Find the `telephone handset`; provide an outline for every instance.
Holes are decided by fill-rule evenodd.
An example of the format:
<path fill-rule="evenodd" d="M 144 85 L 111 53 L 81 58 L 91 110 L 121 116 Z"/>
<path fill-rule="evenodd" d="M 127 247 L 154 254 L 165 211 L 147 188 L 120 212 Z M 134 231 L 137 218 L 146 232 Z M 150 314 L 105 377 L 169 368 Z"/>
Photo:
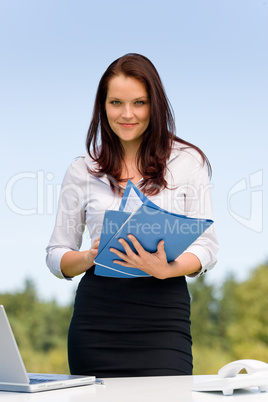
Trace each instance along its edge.
<path fill-rule="evenodd" d="M 218 372 L 218 377 L 205 381 L 198 381 L 192 386 L 192 391 L 222 391 L 224 395 L 232 395 L 235 388 L 236 389 L 252 387 L 257 387 L 262 392 L 268 391 L 268 364 L 261 361 L 250 359 L 244 359 L 231 362 L 221 368 Z M 247 374 L 238 375 L 242 369 L 246 370 Z"/>
<path fill-rule="evenodd" d="M 244 360 L 240 360 L 234 361 L 222 367 L 218 372 L 219 376 L 223 378 L 231 377 L 235 377 L 240 371 L 244 369 L 246 370 L 248 374 L 252 374 L 258 372 L 267 371 L 268 369 L 268 364 L 264 362 L 258 360 L 248 359 L 242 359 Z"/>

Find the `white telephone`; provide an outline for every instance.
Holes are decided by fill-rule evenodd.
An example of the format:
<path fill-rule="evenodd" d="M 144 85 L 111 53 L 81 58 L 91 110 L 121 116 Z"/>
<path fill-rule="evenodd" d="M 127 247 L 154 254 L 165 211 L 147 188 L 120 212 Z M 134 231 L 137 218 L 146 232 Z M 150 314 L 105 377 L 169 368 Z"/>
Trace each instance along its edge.
<path fill-rule="evenodd" d="M 224 395 L 232 395 L 235 388 L 236 389 L 252 387 L 256 387 L 262 392 L 268 391 L 268 364 L 264 362 L 256 360 L 248 359 L 243 359 L 232 362 L 224 366 L 220 369 L 218 373 L 218 377 L 207 381 L 199 381 L 195 383 L 192 388 L 192 391 L 222 391 Z M 247 374 L 243 374 L 239 375 L 237 374 L 244 369 L 247 371 Z"/>

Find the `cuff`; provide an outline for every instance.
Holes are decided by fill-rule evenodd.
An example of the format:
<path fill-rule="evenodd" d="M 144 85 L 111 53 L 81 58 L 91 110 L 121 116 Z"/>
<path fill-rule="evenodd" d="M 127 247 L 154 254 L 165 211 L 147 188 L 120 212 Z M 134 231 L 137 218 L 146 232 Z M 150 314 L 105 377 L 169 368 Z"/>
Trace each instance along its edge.
<path fill-rule="evenodd" d="M 56 276 L 56 277 L 60 279 L 73 280 L 71 279 L 73 278 L 64 276 L 61 270 L 60 265 L 61 259 L 66 252 L 70 251 L 70 249 L 66 248 L 56 248 L 49 251 L 48 252 L 46 258 L 46 263 L 52 274 Z"/>
<path fill-rule="evenodd" d="M 216 256 L 212 257 L 208 251 L 206 250 L 201 246 L 195 245 L 191 245 L 188 249 L 184 251 L 184 253 L 186 252 L 191 253 L 197 256 L 200 261 L 201 265 L 201 269 L 195 273 L 194 273 L 188 276 L 192 277 L 197 278 L 203 275 L 214 267 L 217 261 Z"/>

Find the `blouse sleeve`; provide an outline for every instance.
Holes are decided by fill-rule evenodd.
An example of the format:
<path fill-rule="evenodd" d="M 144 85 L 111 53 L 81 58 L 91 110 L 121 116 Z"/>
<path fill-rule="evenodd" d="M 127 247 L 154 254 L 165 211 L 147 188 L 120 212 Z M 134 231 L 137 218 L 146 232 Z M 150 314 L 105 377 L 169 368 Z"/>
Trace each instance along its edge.
<path fill-rule="evenodd" d="M 185 212 L 186 216 L 194 217 L 204 219 L 213 219 L 212 205 L 211 200 L 211 188 L 212 186 L 209 179 L 207 165 L 203 163 L 199 154 L 197 156 L 193 156 L 193 163 L 189 178 L 187 185 L 185 200 Z M 198 274 L 190 276 L 198 277 L 214 267 L 217 261 L 216 255 L 219 247 L 213 223 L 204 233 L 185 250 L 185 252 L 189 252 L 195 255 L 199 258 L 202 267 Z"/>
<path fill-rule="evenodd" d="M 61 188 L 58 206 L 58 210 L 54 229 L 48 245 L 46 249 L 46 263 L 51 272 L 57 277 L 61 279 L 65 278 L 70 280 L 72 278 L 66 278 L 61 271 L 60 264 L 61 259 L 64 254 L 69 251 L 77 251 L 81 248 L 82 238 L 85 226 L 85 211 L 83 186 L 81 182 L 81 173 L 78 168 L 77 163 L 74 162 L 67 170 Z"/>

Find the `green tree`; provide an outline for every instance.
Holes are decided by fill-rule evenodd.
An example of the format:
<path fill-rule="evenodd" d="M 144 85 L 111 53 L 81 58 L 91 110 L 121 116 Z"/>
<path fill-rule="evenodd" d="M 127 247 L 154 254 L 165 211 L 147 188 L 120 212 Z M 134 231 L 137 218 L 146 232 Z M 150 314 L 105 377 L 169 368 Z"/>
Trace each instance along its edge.
<path fill-rule="evenodd" d="M 35 286 L 33 281 L 26 279 L 23 290 L 19 292 L 0 294 L 0 304 L 4 304 L 13 331 L 28 371 L 55 372 L 68 372 L 66 349 L 68 329 L 72 311 L 72 303 L 68 306 L 58 306 L 55 301 L 44 302 L 39 300 Z"/>
<path fill-rule="evenodd" d="M 211 342 L 215 343 L 217 341 L 219 333 L 218 320 L 218 301 L 215 295 L 215 290 L 213 286 L 208 284 L 207 283 L 204 276 L 203 276 L 189 284 L 189 290 L 191 297 L 191 306 L 192 336 L 194 341 L 200 346 L 207 346 L 211 347 Z"/>
<path fill-rule="evenodd" d="M 226 329 L 226 336 L 228 341 L 231 346 L 233 352 L 234 358 L 251 358 L 268 361 L 268 296 L 268 265 L 266 264 L 254 270 L 248 280 L 236 285 L 234 292 L 234 305 L 232 321 Z"/>
<path fill-rule="evenodd" d="M 208 284 L 205 276 L 194 280 L 189 280 L 189 289 L 192 301 L 191 308 L 194 366 L 194 374 L 215 374 L 221 366 L 233 360 L 251 358 L 268 362 L 268 263 L 254 269 L 249 278 L 241 283 L 237 282 L 232 276 L 227 277 L 221 288 Z M 67 334 L 73 308 L 72 304 L 65 306 L 60 306 L 54 301 L 44 302 L 38 298 L 38 293 L 34 284 L 31 280 L 27 279 L 22 290 L 17 292 L 0 294 L 0 303 L 5 306 L 12 328 L 28 371 L 33 372 L 47 372 L 68 373 L 67 350 Z"/>

